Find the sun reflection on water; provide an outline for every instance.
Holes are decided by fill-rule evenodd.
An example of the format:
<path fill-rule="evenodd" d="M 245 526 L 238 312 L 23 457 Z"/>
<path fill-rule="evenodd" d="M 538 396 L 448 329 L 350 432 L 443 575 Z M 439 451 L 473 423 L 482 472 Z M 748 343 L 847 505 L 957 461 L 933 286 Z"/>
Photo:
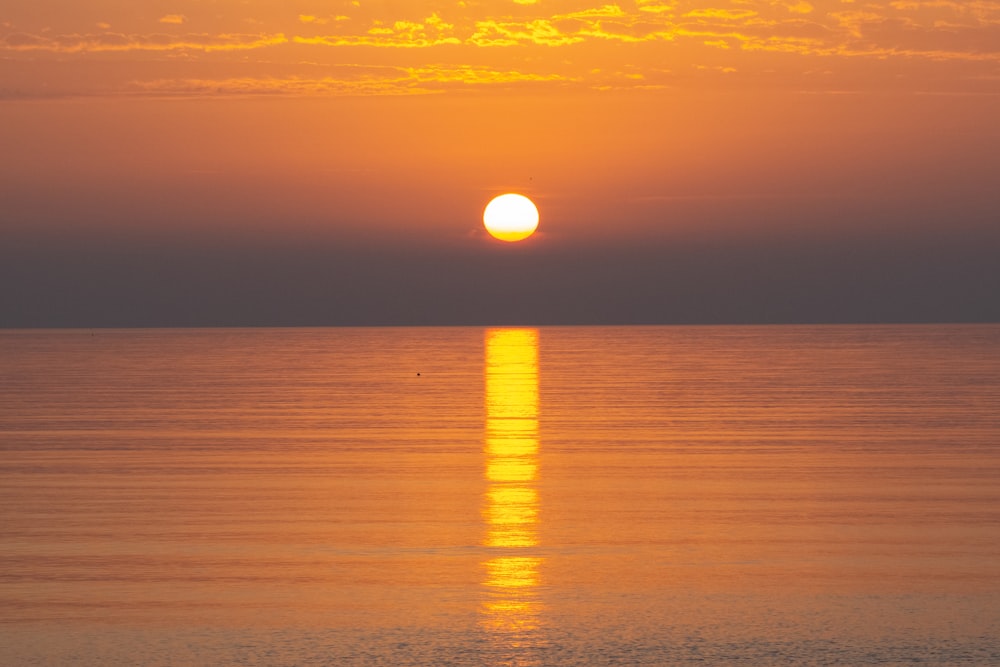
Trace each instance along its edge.
<path fill-rule="evenodd" d="M 491 555 L 485 562 L 483 625 L 507 650 L 519 650 L 533 645 L 535 632 L 539 628 L 541 605 L 537 595 L 543 558 L 538 555 L 539 494 L 536 485 L 539 473 L 538 404 L 538 332 L 534 329 L 493 329 L 486 332 L 485 349 L 485 383 L 486 432 L 484 441 L 486 490 L 483 513 L 486 529 L 483 543 Z M 528 656 L 521 656 L 517 664 L 531 664 L 522 660 Z"/>

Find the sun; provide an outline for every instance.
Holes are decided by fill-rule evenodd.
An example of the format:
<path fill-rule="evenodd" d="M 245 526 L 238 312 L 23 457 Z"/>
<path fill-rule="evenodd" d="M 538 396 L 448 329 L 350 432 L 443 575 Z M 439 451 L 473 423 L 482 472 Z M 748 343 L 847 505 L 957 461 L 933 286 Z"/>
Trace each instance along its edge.
<path fill-rule="evenodd" d="M 483 219 L 485 227 L 492 236 L 500 240 L 509 242 L 520 241 L 532 235 L 537 228 L 539 220 L 539 213 L 533 202 L 523 195 L 511 193 L 498 196 L 491 200 L 484 210 Z"/>

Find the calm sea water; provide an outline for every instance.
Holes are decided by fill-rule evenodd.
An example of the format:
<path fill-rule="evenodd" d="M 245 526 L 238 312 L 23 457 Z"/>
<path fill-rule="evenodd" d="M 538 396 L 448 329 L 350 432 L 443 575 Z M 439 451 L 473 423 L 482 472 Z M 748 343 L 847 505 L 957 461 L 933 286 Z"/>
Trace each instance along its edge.
<path fill-rule="evenodd" d="M 1000 326 L 718 327 L 0 331 L 0 663 L 7 665 L 259 664 L 264 665 L 767 665 L 1000 664 Z"/>

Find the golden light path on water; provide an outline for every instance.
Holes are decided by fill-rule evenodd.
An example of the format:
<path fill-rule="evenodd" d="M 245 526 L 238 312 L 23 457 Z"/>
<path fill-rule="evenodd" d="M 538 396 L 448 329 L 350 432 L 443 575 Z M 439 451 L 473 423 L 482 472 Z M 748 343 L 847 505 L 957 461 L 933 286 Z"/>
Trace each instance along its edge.
<path fill-rule="evenodd" d="M 540 604 L 538 598 L 539 570 L 543 560 L 534 548 L 538 546 L 539 496 L 537 487 L 539 442 L 538 433 L 538 331 L 533 329 L 494 329 L 486 331 L 485 348 L 485 476 L 487 483 L 483 513 L 486 526 L 484 544 L 492 556 L 484 562 L 484 585 L 483 626 L 511 649 L 521 647 L 530 642 L 530 634 L 539 626 Z"/>

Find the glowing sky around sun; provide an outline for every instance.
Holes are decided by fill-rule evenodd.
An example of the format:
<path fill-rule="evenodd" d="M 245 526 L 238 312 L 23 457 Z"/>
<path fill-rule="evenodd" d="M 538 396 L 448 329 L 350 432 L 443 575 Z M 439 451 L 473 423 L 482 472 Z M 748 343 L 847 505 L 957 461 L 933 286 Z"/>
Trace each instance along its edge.
<path fill-rule="evenodd" d="M 289 323 L 756 321 L 1000 319 L 1000 187 L 1000 1 L 994 0 L 627 0 L 385 0 L 30 0 L 0 6 L 0 323 Z M 487 202 L 505 192 L 520 192 L 536 203 L 544 222 L 528 244 L 491 244 L 481 219 Z"/>

